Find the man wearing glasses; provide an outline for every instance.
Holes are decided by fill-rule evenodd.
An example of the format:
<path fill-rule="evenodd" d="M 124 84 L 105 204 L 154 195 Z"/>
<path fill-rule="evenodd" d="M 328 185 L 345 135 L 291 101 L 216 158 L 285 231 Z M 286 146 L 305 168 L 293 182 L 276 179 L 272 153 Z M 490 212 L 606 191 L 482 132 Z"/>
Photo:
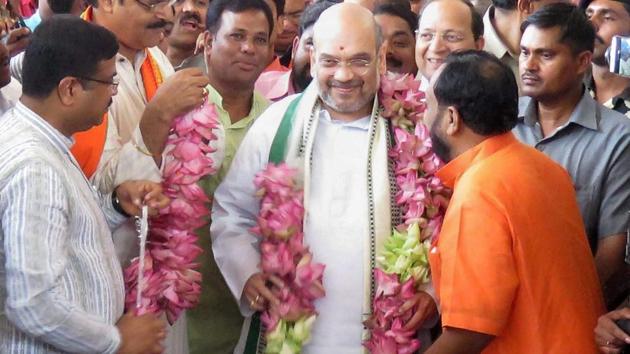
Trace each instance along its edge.
<path fill-rule="evenodd" d="M 423 88 L 427 88 L 429 80 L 433 74 L 443 63 L 451 52 L 469 49 L 481 50 L 485 44 L 483 36 L 484 30 L 483 20 L 474 7 L 468 0 L 436 0 L 427 5 L 420 16 L 416 39 L 415 58 Z"/>
<path fill-rule="evenodd" d="M 121 180 L 141 178 L 159 182 L 161 178 L 162 153 L 173 119 L 201 105 L 207 94 L 205 87 L 209 81 L 200 69 L 186 69 L 175 73 L 166 55 L 155 46 L 165 37 L 165 27 L 172 15 L 172 3 L 164 0 L 92 0 L 82 16 L 85 20 L 103 26 L 115 34 L 120 47 L 115 59 L 118 84 L 118 92 L 107 112 L 102 125 L 75 137 L 76 143 L 72 150 L 87 176 L 92 179 L 99 191 L 106 193 Z M 113 233 L 119 259 L 124 267 L 139 253 L 133 222 L 124 224 Z M 186 319 L 184 314 L 169 330 L 165 343 L 166 351 L 171 354 L 187 353 Z M 97 157 L 95 162 L 88 158 Z M 103 138 L 100 132 L 107 132 Z"/>
<path fill-rule="evenodd" d="M 364 331 L 362 317 L 369 310 L 363 306 L 372 281 L 366 254 L 374 254 L 369 241 L 389 234 L 387 228 L 373 225 L 384 225 L 391 221 L 391 209 L 385 206 L 390 185 L 387 175 L 387 126 L 375 102 L 381 75 L 385 73 L 385 50 L 380 32 L 371 12 L 357 4 L 344 3 L 334 5 L 323 12 L 313 27 L 313 48 L 311 52 L 311 71 L 314 80 L 301 95 L 292 95 L 270 106 L 254 124 L 240 146 L 230 170 L 215 194 L 211 230 L 215 259 L 243 314 L 255 323 L 254 312 L 281 305 L 270 290 L 274 285 L 267 282 L 274 277 L 259 270 L 260 256 L 258 239 L 250 230 L 256 221 L 260 203 L 253 184 L 254 176 L 268 164 L 272 142 L 279 131 L 280 121 L 290 124 L 290 136 L 305 136 L 303 149 L 299 146 L 302 139 L 286 140 L 285 159 L 304 171 L 304 185 L 311 190 L 305 214 L 304 238 L 319 262 L 326 264 L 325 284 L 326 296 L 317 302 L 318 319 L 313 328 L 311 341 L 303 351 L 310 353 L 363 353 L 362 338 Z M 251 353 L 253 341 L 246 341 L 247 337 L 255 338 L 255 325 L 243 332 L 235 353 Z M 422 320 L 421 315 L 406 325 L 414 331 Z M 425 313 L 424 298 L 418 297 L 413 305 L 423 308 L 417 312 Z M 377 211 L 367 208 L 370 201 L 379 206 Z M 377 220 L 375 224 L 369 222 L 370 216 Z"/>
<path fill-rule="evenodd" d="M 287 51 L 291 49 L 294 40 L 298 34 L 298 30 L 300 22 L 300 18 L 305 8 L 305 0 L 286 0 L 283 13 L 279 20 L 283 22 L 282 27 L 281 25 L 282 31 L 277 36 L 275 42 L 275 54 L 279 56 L 289 55 L 289 61 L 291 53 Z"/>

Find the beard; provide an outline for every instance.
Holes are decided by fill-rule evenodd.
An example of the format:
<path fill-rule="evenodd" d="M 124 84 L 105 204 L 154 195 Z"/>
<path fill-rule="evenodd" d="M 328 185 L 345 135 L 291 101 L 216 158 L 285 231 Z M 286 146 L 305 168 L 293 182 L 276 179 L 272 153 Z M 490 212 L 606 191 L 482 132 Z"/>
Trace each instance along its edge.
<path fill-rule="evenodd" d="M 346 82 L 342 82 L 334 80 L 329 80 L 326 84 L 326 88 L 320 92 L 321 99 L 326 105 L 338 113 L 347 114 L 356 112 L 367 105 L 374 97 L 368 97 L 361 92 L 358 99 L 342 103 L 336 101 L 332 96 L 332 90 L 334 87 L 345 88 L 349 88 L 354 87 L 360 90 L 365 82 L 359 79 L 354 79 Z"/>
<path fill-rule="evenodd" d="M 430 128 L 430 136 L 432 144 L 432 148 L 434 152 L 445 164 L 451 161 L 452 158 L 451 153 L 451 148 L 446 141 L 442 138 L 438 132 L 437 126 L 442 117 L 436 119 L 433 123 Z"/>
<path fill-rule="evenodd" d="M 292 74 L 292 81 L 294 88 L 296 92 L 301 92 L 305 90 L 311 82 L 312 78 L 310 74 L 310 65 L 307 65 L 301 69 L 296 69 L 294 66 L 294 70 Z"/>

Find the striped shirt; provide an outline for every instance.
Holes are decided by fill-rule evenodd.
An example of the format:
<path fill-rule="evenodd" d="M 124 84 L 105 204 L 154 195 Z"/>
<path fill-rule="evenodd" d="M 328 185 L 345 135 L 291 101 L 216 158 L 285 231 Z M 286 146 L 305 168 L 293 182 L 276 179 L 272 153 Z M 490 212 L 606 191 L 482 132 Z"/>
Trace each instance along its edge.
<path fill-rule="evenodd" d="M 114 250 L 110 229 L 125 220 L 111 207 L 111 195 L 101 199 L 82 173 L 68 149 L 73 143 L 31 110 L 19 103 L 0 119 L 0 242 L 3 246 L 0 250 L 0 353 L 30 354 L 75 352 L 82 353 L 115 353 L 122 341 L 115 324 L 124 311 L 124 289 L 122 272 Z"/>

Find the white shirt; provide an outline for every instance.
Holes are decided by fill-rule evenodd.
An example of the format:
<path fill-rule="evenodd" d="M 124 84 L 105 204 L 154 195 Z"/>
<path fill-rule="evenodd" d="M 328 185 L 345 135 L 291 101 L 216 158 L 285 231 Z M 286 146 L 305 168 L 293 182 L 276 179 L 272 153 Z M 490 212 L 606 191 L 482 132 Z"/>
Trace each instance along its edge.
<path fill-rule="evenodd" d="M 69 352 L 96 353 L 115 353 L 120 343 L 120 336 L 115 324 L 124 311 L 124 288 L 122 271 L 115 253 L 110 230 L 126 219 L 112 209 L 111 194 L 100 197 L 88 182 L 69 151 L 72 142 L 35 113 L 19 103 L 0 122 L 0 245 L 0 352 L 34 354 Z"/>
<path fill-rule="evenodd" d="M 325 263 L 324 283 L 327 293 L 325 298 L 316 301 L 316 308 L 320 314 L 313 329 L 312 341 L 304 349 L 304 353 L 363 353 L 362 340 L 362 310 L 364 291 L 364 272 L 369 270 L 364 267 L 364 248 L 367 231 L 367 158 L 369 117 L 349 123 L 332 121 L 326 111 L 322 109 L 314 142 L 312 162 L 311 193 L 305 230 L 305 242 L 313 252 L 315 262 Z M 255 175 L 267 165 L 270 147 L 284 112 L 293 96 L 272 105 L 255 122 L 242 143 L 227 176 L 215 193 L 211 230 L 215 258 L 233 294 L 240 302 L 242 313 L 247 316 L 253 314 L 245 299 L 241 299 L 244 284 L 251 275 L 259 271 L 260 257 L 257 238 L 248 231 L 255 223 L 260 201 L 255 195 L 253 180 Z"/>
<path fill-rule="evenodd" d="M 16 79 L 12 78 L 10 82 L 6 85 L 0 89 L 0 115 L 4 114 L 7 111 L 16 105 L 21 95 L 22 91 L 21 85 Z"/>

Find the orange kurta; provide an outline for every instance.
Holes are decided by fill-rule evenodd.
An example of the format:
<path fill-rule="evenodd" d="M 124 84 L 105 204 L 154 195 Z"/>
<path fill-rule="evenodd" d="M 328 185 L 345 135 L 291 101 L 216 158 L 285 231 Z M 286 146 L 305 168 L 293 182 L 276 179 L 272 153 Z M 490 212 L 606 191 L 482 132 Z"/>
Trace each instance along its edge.
<path fill-rule="evenodd" d="M 440 301 L 443 326 L 454 327 L 496 336 L 482 353 L 491 354 L 596 353 L 593 330 L 598 317 L 603 311 L 602 294 L 570 177 L 562 168 L 543 154 L 518 142 L 511 133 L 490 138 L 456 158 L 439 171 L 438 175 L 454 192 L 446 214 L 441 233 L 430 254 L 433 279 Z"/>

